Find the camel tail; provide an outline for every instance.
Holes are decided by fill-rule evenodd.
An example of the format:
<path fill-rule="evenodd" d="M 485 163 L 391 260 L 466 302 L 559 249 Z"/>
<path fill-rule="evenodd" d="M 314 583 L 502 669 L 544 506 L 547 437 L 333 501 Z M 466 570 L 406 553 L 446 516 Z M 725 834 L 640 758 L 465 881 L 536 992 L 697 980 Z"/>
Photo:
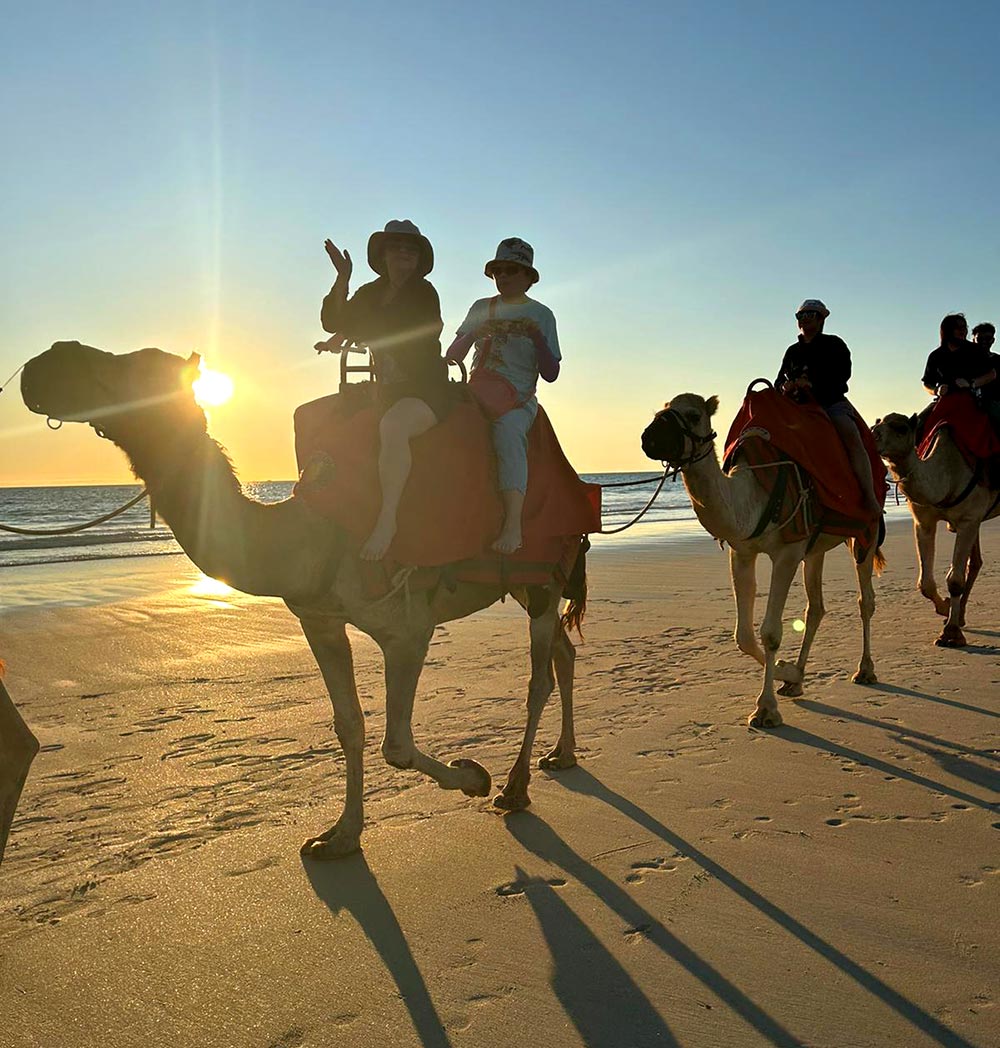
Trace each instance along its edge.
<path fill-rule="evenodd" d="M 875 552 L 873 562 L 873 570 L 875 575 L 880 577 L 887 563 L 886 558 L 881 547 L 878 547 Z"/>
<path fill-rule="evenodd" d="M 569 602 L 561 618 L 561 626 L 568 632 L 575 630 L 582 639 L 582 622 L 586 611 L 588 588 L 586 569 L 586 554 L 590 547 L 589 539 L 584 535 L 581 540 L 577 556 L 562 594 Z"/>
<path fill-rule="evenodd" d="M 561 618 L 561 626 L 568 632 L 575 630 L 581 638 L 583 637 L 582 628 L 582 623 L 585 615 L 587 602 L 586 587 L 586 582 L 584 582 L 583 595 L 579 597 L 574 597 L 570 599 Z"/>

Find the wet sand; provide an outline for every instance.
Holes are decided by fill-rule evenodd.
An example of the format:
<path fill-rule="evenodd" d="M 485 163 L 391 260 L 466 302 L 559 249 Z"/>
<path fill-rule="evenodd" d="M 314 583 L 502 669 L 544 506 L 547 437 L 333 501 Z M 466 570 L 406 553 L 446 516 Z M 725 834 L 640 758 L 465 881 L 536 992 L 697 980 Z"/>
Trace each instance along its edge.
<path fill-rule="evenodd" d="M 591 557 L 591 605 L 577 663 L 578 769 L 533 775 L 531 809 L 508 817 L 381 761 L 382 663 L 371 640 L 353 633 L 359 691 L 368 722 L 365 854 L 325 865 L 299 860 L 299 842 L 334 822 L 343 793 L 343 769 L 324 688 L 295 621 L 280 603 L 211 589 L 181 557 L 6 571 L 0 581 L 11 608 L 0 619 L 0 648 L 11 693 L 42 745 L 22 798 L 0 877 L 0 1046 L 111 1046 L 475 1046 L 992 1045 L 1000 1042 L 996 921 L 1000 865 L 997 742 L 1000 723 L 1000 532 L 984 528 L 985 568 L 974 592 L 965 651 L 935 648 L 940 621 L 914 588 L 915 558 L 908 526 L 891 526 L 873 636 L 879 686 L 853 686 L 861 639 L 850 562 L 842 549 L 828 557 L 826 608 L 802 700 L 783 702 L 784 728 L 764 734 L 744 726 L 760 683 L 756 665 L 736 650 L 726 557 L 707 537 L 602 544 Z M 475 756 L 501 782 L 519 747 L 527 673 L 524 616 L 509 603 L 437 631 L 417 701 L 416 736 L 435 757 Z M 555 698 L 543 718 L 536 755 L 546 752 L 559 730 Z M 804 597 L 797 584 L 786 615 L 786 650 Z"/>

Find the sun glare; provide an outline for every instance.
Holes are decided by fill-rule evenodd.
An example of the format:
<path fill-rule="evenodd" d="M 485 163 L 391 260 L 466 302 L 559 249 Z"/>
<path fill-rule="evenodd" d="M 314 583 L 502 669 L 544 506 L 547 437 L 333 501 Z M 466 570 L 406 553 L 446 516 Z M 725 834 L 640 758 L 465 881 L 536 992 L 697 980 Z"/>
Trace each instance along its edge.
<path fill-rule="evenodd" d="M 234 389 L 234 383 L 228 375 L 206 368 L 202 364 L 199 368 L 199 376 L 194 382 L 192 387 L 198 404 L 203 407 L 212 407 L 224 404 L 232 397 Z"/>
<path fill-rule="evenodd" d="M 199 577 L 188 587 L 188 593 L 193 596 L 205 598 L 216 602 L 221 598 L 226 597 L 234 592 L 227 584 L 221 581 L 199 573 Z"/>

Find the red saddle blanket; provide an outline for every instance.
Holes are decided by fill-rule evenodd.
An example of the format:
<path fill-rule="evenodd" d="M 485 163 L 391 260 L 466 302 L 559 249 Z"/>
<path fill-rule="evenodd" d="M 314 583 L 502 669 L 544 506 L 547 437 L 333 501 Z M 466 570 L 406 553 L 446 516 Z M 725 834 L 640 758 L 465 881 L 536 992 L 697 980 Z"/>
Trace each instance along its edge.
<path fill-rule="evenodd" d="M 475 403 L 461 398 L 443 421 L 411 442 L 412 468 L 399 507 L 397 532 L 386 559 L 390 564 L 421 567 L 456 565 L 451 577 L 473 581 L 547 582 L 557 570 L 571 570 L 581 535 L 601 529 L 600 486 L 584 483 L 566 459 L 545 411 L 540 407 L 528 441 L 528 483 L 522 520 L 524 544 L 516 553 L 504 558 L 488 549 L 501 528 L 503 513 L 498 491 L 490 424 Z M 301 475 L 293 494 L 341 526 L 360 546 L 374 525 L 381 501 L 378 471 L 380 413 L 363 391 L 349 391 L 302 405 L 296 413 L 296 452 Z"/>
<path fill-rule="evenodd" d="M 859 483 L 852 468 L 844 445 L 832 420 L 820 406 L 814 403 L 800 404 L 769 387 L 748 393 L 730 429 L 726 443 L 725 466 L 730 467 L 738 451 L 746 451 L 752 465 L 790 459 L 808 474 L 820 507 L 814 524 L 820 531 L 862 538 L 867 546 L 874 533 L 873 522 L 864 507 Z M 854 419 L 871 463 L 876 495 L 883 505 L 888 488 L 886 481 L 887 471 L 877 451 L 871 431 L 856 412 Z M 761 484 L 770 490 L 776 470 L 759 470 Z M 804 535 L 796 533 L 787 537 L 800 538 Z"/>
<path fill-rule="evenodd" d="M 962 391 L 948 394 L 937 400 L 923 425 L 923 435 L 918 444 L 917 453 L 922 459 L 928 456 L 942 427 L 948 426 L 957 446 L 972 469 L 980 462 L 1000 454 L 1000 439 L 995 432 L 987 414 L 976 402 L 972 394 Z"/>

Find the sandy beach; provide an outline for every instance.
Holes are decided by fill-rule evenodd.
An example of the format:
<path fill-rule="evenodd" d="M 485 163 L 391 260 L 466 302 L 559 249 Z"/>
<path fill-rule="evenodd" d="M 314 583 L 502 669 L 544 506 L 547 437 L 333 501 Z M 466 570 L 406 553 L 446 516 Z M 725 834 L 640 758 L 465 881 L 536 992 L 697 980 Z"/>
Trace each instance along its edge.
<path fill-rule="evenodd" d="M 325 690 L 295 620 L 280 603 L 214 589 L 181 556 L 6 570 L 0 640 L 10 693 L 42 744 L 22 798 L 0 877 L 0 1045 L 4 1048 L 280 1048 L 454 1046 L 899 1046 L 1000 1044 L 998 737 L 1000 696 L 1000 531 L 983 528 L 984 569 L 971 599 L 966 650 L 935 648 L 941 621 L 915 590 L 915 557 L 909 524 L 891 524 L 872 637 L 879 686 L 852 685 L 861 643 L 852 567 L 843 549 L 828 557 L 825 617 L 801 701 L 783 700 L 784 728 L 764 733 L 745 727 L 760 683 L 756 665 L 736 650 L 726 555 L 703 533 L 599 543 L 590 558 L 591 601 L 577 664 L 578 769 L 533 774 L 531 809 L 509 816 L 384 763 L 378 751 L 383 721 L 380 653 L 366 636 L 352 632 L 359 690 L 367 719 L 365 852 L 325 865 L 299 859 L 298 844 L 334 821 L 343 795 L 343 769 Z M 510 602 L 436 631 L 414 718 L 418 739 L 438 758 L 475 757 L 501 782 L 520 745 L 527 671 L 525 618 Z M 783 652 L 793 650 L 804 597 L 797 583 L 789 603 Z M 544 716 L 536 756 L 558 735 L 557 699 Z M 939 536 L 940 580 L 950 542 Z"/>

